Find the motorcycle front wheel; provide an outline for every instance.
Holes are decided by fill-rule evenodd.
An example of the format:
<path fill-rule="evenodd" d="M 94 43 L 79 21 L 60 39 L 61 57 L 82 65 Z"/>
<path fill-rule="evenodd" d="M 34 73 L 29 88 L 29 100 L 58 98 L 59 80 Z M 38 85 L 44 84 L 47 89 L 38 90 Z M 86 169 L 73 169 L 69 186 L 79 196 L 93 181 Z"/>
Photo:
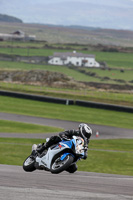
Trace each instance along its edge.
<path fill-rule="evenodd" d="M 23 164 L 23 167 L 24 171 L 28 172 L 32 172 L 32 171 L 36 170 L 35 165 L 34 167 L 35 160 L 29 156 L 25 159 L 25 160 Z"/>
<path fill-rule="evenodd" d="M 57 158 L 53 160 L 50 171 L 52 172 L 50 173 L 56 174 L 60 173 L 65 170 L 71 165 L 74 160 L 73 156 L 69 154 L 62 160 L 60 159 L 62 155 Z"/>

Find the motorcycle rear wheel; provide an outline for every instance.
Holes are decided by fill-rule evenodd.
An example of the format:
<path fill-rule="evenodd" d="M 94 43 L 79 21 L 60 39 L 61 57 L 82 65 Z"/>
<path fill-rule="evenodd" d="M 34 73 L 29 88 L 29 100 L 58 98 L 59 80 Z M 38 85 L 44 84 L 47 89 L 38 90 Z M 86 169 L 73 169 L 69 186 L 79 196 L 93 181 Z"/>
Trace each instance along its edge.
<path fill-rule="evenodd" d="M 53 160 L 50 171 L 52 172 L 50 173 L 56 174 L 60 173 L 65 170 L 71 165 L 74 160 L 73 156 L 69 154 L 62 160 L 60 160 L 60 159 L 62 155 L 57 158 Z"/>
<path fill-rule="evenodd" d="M 29 155 L 25 160 L 23 164 L 23 167 L 24 171 L 29 172 L 31 172 L 37 169 L 35 167 L 34 165 L 35 161 L 36 160 L 32 159 Z"/>

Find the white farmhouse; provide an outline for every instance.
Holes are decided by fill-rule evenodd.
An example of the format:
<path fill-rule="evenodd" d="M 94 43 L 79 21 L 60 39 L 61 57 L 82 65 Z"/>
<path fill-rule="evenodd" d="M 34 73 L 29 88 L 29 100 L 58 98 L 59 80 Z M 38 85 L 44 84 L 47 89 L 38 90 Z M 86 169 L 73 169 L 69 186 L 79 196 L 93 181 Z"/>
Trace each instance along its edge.
<path fill-rule="evenodd" d="M 75 51 L 71 52 L 67 52 L 59 53 L 54 53 L 54 55 L 49 57 L 49 59 L 48 63 L 54 65 L 71 65 L 85 67 L 100 67 L 100 64 L 99 63 L 95 61 L 95 57 L 96 56 L 87 54 L 79 53 L 78 53 Z"/>

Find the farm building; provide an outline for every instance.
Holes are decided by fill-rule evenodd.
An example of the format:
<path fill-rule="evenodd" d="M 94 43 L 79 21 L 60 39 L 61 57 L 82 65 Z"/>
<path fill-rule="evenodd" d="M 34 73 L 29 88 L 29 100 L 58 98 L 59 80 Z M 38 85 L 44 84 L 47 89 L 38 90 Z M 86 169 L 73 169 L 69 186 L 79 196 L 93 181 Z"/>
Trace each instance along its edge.
<path fill-rule="evenodd" d="M 34 35 L 28 35 L 23 32 L 24 31 L 18 30 L 14 32 L 9 34 L 4 33 L 0 33 L 0 41 L 3 41 L 8 40 L 6 41 L 11 40 L 12 41 L 13 40 L 24 41 L 28 40 L 26 41 L 32 41 L 36 39 L 36 36 Z"/>
<path fill-rule="evenodd" d="M 71 65 L 85 67 L 100 67 L 100 65 L 95 59 L 95 55 L 84 54 L 82 53 L 78 53 L 75 51 L 71 52 L 67 52 L 59 53 L 54 53 L 54 55 L 49 57 L 49 59 L 48 63 L 54 65 Z"/>

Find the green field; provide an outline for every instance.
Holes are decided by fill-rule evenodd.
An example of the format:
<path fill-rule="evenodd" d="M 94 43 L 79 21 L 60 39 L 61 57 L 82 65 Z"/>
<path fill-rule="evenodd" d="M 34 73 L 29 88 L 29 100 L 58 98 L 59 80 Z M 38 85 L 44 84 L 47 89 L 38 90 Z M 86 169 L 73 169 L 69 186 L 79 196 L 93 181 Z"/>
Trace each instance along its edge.
<path fill-rule="evenodd" d="M 131 70 L 127 70 L 122 73 L 120 70 L 110 70 L 94 69 L 89 68 L 89 69 L 84 68 L 85 71 L 88 72 L 94 72 L 95 74 L 95 76 L 89 76 L 73 69 L 63 66 L 47 65 L 31 64 L 19 62 L 0 61 L 0 70 L 5 69 L 10 70 L 8 69 L 14 70 L 12 69 L 25 70 L 33 70 L 37 69 L 58 72 L 66 74 L 67 76 L 71 76 L 74 79 L 78 81 L 94 82 L 111 83 L 116 83 L 116 80 L 114 79 L 120 79 L 125 81 L 125 83 L 128 83 L 128 81 L 133 81 L 132 72 Z M 113 80 L 106 80 L 102 79 L 105 77 L 108 77 Z M 118 82 L 118 84 L 122 84 L 124 83 Z"/>
<path fill-rule="evenodd" d="M 63 44 L 59 43 L 49 43 L 46 41 L 28 41 L 30 42 L 26 41 L 25 42 L 23 41 L 3 41 L 0 43 L 0 47 L 3 48 L 23 48 L 27 49 L 27 47 L 32 49 L 33 48 L 52 48 L 59 49 L 57 48 L 64 49 L 68 49 L 73 50 L 71 49 L 82 50 L 84 48 L 89 48 L 88 44 L 71 44 L 67 43 L 69 44 L 65 43 L 64 44 L 62 43 Z"/>
<path fill-rule="evenodd" d="M 131 70 L 127 70 L 123 72 L 120 72 L 120 70 L 113 69 L 109 70 L 96 69 L 92 68 L 94 69 L 85 69 L 86 72 L 92 72 L 96 73 L 96 76 L 101 77 L 96 79 L 98 80 L 97 81 L 101 78 L 101 79 L 100 82 L 101 80 L 104 84 L 105 80 L 103 79 L 102 78 L 107 77 L 109 77 L 111 79 L 113 80 L 106 80 L 106 83 L 116 83 L 116 79 L 120 80 L 119 79 L 126 81 L 125 82 L 124 84 L 127 84 L 128 81 L 133 81 L 133 71 Z M 117 84 L 121 84 L 121 82 L 117 82 Z M 96 78 L 95 76 L 94 78 Z"/>
<path fill-rule="evenodd" d="M 107 52 L 91 51 L 85 50 L 87 51 L 82 50 L 78 50 L 77 52 L 81 52 L 87 54 L 94 54 L 97 61 L 102 61 L 106 62 L 109 67 L 128 68 L 133 68 L 133 58 L 132 53 L 128 53 L 112 52 Z M 52 56 L 54 52 L 69 52 L 73 50 L 56 49 L 38 48 L 18 48 L 11 46 L 13 47 L 3 48 L 1 46 L 0 51 L 0 53 L 4 54 L 13 55 L 30 56 Z"/>
<path fill-rule="evenodd" d="M 108 110 L 100 109 L 89 108 L 80 106 L 71 105 L 65 105 L 50 103 L 35 101 L 31 101 L 29 100 L 6 97 L 1 96 L 0 101 L 0 110 L 1 112 L 12 113 L 41 117 L 59 119 L 73 121 L 84 122 L 94 124 L 105 125 L 117 127 L 133 129 L 132 117 L 132 113 L 120 112 Z"/>
<path fill-rule="evenodd" d="M 94 80 L 94 78 L 88 77 L 88 76 L 69 68 L 64 66 L 56 66 L 52 65 L 54 66 L 48 65 L 40 65 L 24 63 L 14 62 L 0 61 L 0 69 L 12 69 L 29 70 L 33 70 L 38 69 L 50 71 L 63 73 L 74 78 L 76 80 L 81 81 L 85 80 L 83 81 L 90 81 Z M 95 81 L 97 80 L 96 78 Z"/>
<path fill-rule="evenodd" d="M 90 150 L 88 150 L 88 156 L 87 160 L 82 160 L 77 163 L 79 172 L 80 171 L 86 171 L 90 172 L 107 173 L 114 174 L 129 175 L 133 176 L 133 169 L 132 171 L 133 162 L 132 155 L 133 157 L 133 152 L 131 147 L 133 146 L 133 140 L 129 139 L 125 139 L 123 140 L 91 140 L 90 144 L 89 146 Z M 22 166 L 23 162 L 26 158 L 31 152 L 31 146 L 35 143 L 40 143 L 44 142 L 44 140 L 38 139 L 30 139 L 4 138 L 0 138 L 0 153 L 1 151 L 0 160 L 0 164 L 17 165 L 18 165 Z"/>

